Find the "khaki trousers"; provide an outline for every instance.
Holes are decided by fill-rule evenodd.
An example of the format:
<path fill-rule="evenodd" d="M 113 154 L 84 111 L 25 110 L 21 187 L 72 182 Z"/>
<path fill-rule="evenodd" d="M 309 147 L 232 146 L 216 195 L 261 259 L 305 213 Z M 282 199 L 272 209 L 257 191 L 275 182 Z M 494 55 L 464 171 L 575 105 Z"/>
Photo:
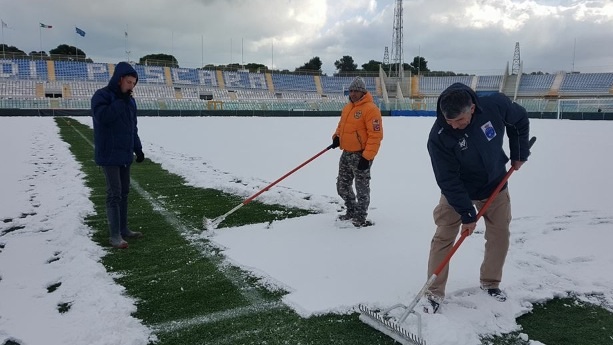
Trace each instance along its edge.
<path fill-rule="evenodd" d="M 511 214 L 510 195 L 506 187 L 497 196 L 483 215 L 486 227 L 485 234 L 485 254 L 480 270 L 480 283 L 483 288 L 498 288 L 501 281 L 503 268 L 509 246 Z M 452 248 L 461 226 L 461 217 L 448 203 L 446 199 L 442 194 L 439 203 L 435 208 L 433 212 L 434 221 L 437 226 L 436 233 L 432 239 L 428 265 L 428 279 L 444 259 Z M 445 288 L 448 277 L 449 263 L 440 273 L 429 289 L 428 295 L 442 299 L 445 295 Z M 480 210 L 487 200 L 474 200 L 474 205 Z"/>

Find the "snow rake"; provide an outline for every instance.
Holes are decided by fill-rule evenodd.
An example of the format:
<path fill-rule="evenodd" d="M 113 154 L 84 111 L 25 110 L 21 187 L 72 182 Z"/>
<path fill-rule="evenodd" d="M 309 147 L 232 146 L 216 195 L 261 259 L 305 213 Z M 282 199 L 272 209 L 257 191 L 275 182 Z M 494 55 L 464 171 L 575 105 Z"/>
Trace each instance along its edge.
<path fill-rule="evenodd" d="M 359 319 L 363 322 L 400 343 L 404 345 L 427 345 L 422 336 L 422 325 L 421 314 L 416 313 L 414 309 L 441 272 L 449 262 L 451 258 L 469 234 L 467 230 L 465 230 L 444 259 L 435 270 L 413 300 L 408 306 L 400 303 L 380 311 L 373 310 L 361 304 L 358 306 L 360 313 Z M 502 189 L 514 171 L 516 170 L 511 166 L 502 180 L 491 194 L 476 216 L 476 221 L 479 220 Z M 417 334 L 410 332 L 400 325 L 412 314 L 417 317 Z M 394 309 L 402 309 L 404 311 L 396 322 L 389 314 Z M 537 137 L 532 137 L 528 143 L 531 148 Z"/>
<path fill-rule="evenodd" d="M 204 230 L 213 230 L 231 214 L 252 201 L 257 197 L 268 190 L 275 185 L 295 172 L 303 167 L 329 150 L 333 148 L 333 145 L 329 145 L 324 149 L 298 166 L 287 173 L 261 190 L 245 200 L 240 204 L 235 207 L 226 213 L 212 220 L 205 217 L 203 217 L 203 224 Z"/>

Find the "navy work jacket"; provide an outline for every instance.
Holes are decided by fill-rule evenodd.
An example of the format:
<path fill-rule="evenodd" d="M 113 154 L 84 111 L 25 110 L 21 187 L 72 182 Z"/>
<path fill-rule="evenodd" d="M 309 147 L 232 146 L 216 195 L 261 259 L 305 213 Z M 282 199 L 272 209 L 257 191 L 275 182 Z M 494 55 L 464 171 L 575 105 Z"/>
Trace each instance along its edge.
<path fill-rule="evenodd" d="M 453 129 L 447 122 L 440 108 L 440 96 L 437 106 L 437 118 L 430 132 L 427 145 L 436 181 L 447 201 L 460 215 L 464 224 L 476 222 L 476 215 L 473 200 L 486 200 L 504 177 L 507 171 L 505 166 L 509 159 L 503 148 L 504 137 L 506 129 L 509 145 L 510 159 L 514 161 L 526 161 L 530 153 L 529 146 L 529 121 L 526 110 L 503 94 L 497 92 L 478 97 L 469 86 L 456 82 L 442 93 L 459 88 L 464 89 L 471 95 L 475 110 L 470 124 L 463 130 Z"/>
<path fill-rule="evenodd" d="M 138 135 L 137 118 L 137 109 L 135 101 L 130 95 L 122 94 L 119 85 L 120 78 L 129 74 L 137 75 L 135 69 L 127 62 L 121 62 L 116 65 L 113 75 L 107 86 L 96 91 L 91 100 L 91 106 L 93 119 L 95 152 L 95 163 L 102 166 L 124 166 L 132 163 L 134 153 L 142 150 L 142 145 Z"/>

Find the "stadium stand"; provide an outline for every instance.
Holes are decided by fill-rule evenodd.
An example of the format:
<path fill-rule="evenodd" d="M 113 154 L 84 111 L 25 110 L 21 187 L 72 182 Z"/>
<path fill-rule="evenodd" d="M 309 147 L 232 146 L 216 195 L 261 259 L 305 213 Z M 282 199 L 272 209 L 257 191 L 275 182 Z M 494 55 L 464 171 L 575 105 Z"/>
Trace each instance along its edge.
<path fill-rule="evenodd" d="M 419 76 L 419 93 L 425 96 L 431 96 L 438 95 L 446 88 L 454 83 L 458 82 L 463 83 L 470 86 L 472 83 L 473 76 L 467 76 L 433 77 L 428 77 L 421 75 L 423 76 Z"/>
<path fill-rule="evenodd" d="M 229 89 L 235 88 L 250 89 L 267 89 L 266 80 L 264 74 L 257 73 L 243 72 L 224 71 L 223 75 L 225 87 Z"/>
<path fill-rule="evenodd" d="M 599 96 L 610 95 L 610 91 L 613 86 L 613 73 L 572 73 L 566 75 L 559 89 L 560 94 L 569 95 L 587 94 L 595 96 Z"/>
<path fill-rule="evenodd" d="M 0 59 L 0 80 L 49 80 L 51 79 L 48 74 L 47 65 L 46 61 L 37 60 L 17 59 L 13 60 L 7 59 Z"/>
<path fill-rule="evenodd" d="M 337 76 L 322 76 L 321 81 L 322 89 L 324 94 L 345 94 L 354 77 Z M 366 89 L 370 92 L 375 95 L 377 94 L 376 83 L 376 78 L 372 77 L 363 77 L 366 85 Z"/>
<path fill-rule="evenodd" d="M 543 75 L 523 75 L 520 80 L 520 83 L 518 91 L 518 96 L 530 96 L 534 97 L 547 95 L 551 89 L 553 85 L 554 80 L 556 76 L 552 74 L 547 74 Z"/>
<path fill-rule="evenodd" d="M 493 75 L 491 76 L 478 76 L 477 84 L 475 91 L 499 91 L 502 86 L 502 79 L 503 81 L 502 75 Z"/>
<path fill-rule="evenodd" d="M 36 96 L 35 89 L 35 82 L 27 80 L 8 80 L 4 82 L 0 82 L 0 95 L 2 95 L 2 98 L 32 98 Z"/>
<path fill-rule="evenodd" d="M 214 109 L 235 110 L 339 111 L 346 103 L 347 88 L 353 78 L 349 76 L 327 76 L 299 75 L 290 73 L 213 70 L 152 66 L 136 64 L 135 68 L 139 75 L 139 83 L 134 93 L 139 109 L 185 111 Z M 435 111 L 437 95 L 454 82 L 463 82 L 479 92 L 487 93 L 501 90 L 531 111 L 537 112 L 572 111 L 610 111 L 613 107 L 613 73 L 561 73 L 555 74 L 522 75 L 446 76 L 433 76 L 421 75 L 409 77 L 405 80 L 387 79 L 384 72 L 378 77 L 363 77 L 367 88 L 373 95 L 377 104 L 384 110 L 406 110 Z M 0 59 L 0 107 L 4 109 L 89 109 L 91 97 L 96 90 L 106 85 L 114 70 L 114 64 L 42 60 L 23 59 Z M 386 87 L 391 82 L 401 84 L 410 88 L 410 92 L 396 98 L 395 89 Z"/>
<path fill-rule="evenodd" d="M 213 70 L 202 70 L 198 69 L 178 68 L 170 68 L 172 79 L 172 84 L 177 85 L 200 85 L 210 87 L 217 87 L 218 83 L 217 82 L 216 72 Z"/>
<path fill-rule="evenodd" d="M 314 77 L 309 75 L 300 75 L 284 74 L 272 73 L 272 79 L 276 92 L 283 91 L 299 91 L 309 93 L 315 93 L 317 90 L 315 83 Z"/>
<path fill-rule="evenodd" d="M 108 78 L 109 72 L 107 64 L 97 63 L 87 63 L 72 61 L 54 61 L 55 69 L 55 80 L 62 81 L 80 81 L 84 80 L 100 82 L 108 82 Z"/>

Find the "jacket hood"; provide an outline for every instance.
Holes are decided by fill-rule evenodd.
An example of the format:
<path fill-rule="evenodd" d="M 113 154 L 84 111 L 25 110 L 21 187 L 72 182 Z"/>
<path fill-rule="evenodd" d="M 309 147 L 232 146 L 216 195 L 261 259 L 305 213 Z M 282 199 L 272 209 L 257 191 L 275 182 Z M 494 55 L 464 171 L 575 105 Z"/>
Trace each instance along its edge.
<path fill-rule="evenodd" d="M 465 90 L 471 97 L 472 101 L 475 105 L 475 114 L 482 113 L 482 109 L 479 102 L 478 98 L 475 92 L 471 88 L 464 84 L 460 83 L 454 83 L 442 92 L 437 101 L 437 122 L 441 127 L 446 128 L 453 129 L 447 122 L 441 110 L 440 105 L 440 101 L 443 96 L 448 93 L 455 90 Z"/>
<path fill-rule="evenodd" d="M 138 81 L 138 75 L 136 71 L 129 63 L 125 62 L 119 62 L 115 67 L 114 73 L 109 82 L 108 86 L 112 91 L 117 92 L 119 91 L 119 82 L 122 77 L 129 74 L 135 74 L 137 77 L 137 83 Z"/>

